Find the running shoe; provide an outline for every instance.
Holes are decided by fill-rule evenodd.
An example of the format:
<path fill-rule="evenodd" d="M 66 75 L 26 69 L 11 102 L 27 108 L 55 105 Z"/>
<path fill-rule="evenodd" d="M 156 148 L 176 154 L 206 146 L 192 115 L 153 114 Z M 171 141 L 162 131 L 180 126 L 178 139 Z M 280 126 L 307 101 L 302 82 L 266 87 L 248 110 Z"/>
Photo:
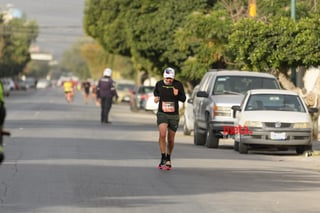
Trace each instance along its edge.
<path fill-rule="evenodd" d="M 158 169 L 166 169 L 166 160 L 164 159 L 162 159 L 159 164 L 158 167 Z"/>
<path fill-rule="evenodd" d="M 165 164 L 165 169 L 167 170 L 171 170 L 172 168 L 171 161 L 169 160 L 167 160 Z"/>
<path fill-rule="evenodd" d="M 2 145 L 0 145 L 0 166 L 4 160 L 5 156 L 4 154 L 4 150 Z"/>

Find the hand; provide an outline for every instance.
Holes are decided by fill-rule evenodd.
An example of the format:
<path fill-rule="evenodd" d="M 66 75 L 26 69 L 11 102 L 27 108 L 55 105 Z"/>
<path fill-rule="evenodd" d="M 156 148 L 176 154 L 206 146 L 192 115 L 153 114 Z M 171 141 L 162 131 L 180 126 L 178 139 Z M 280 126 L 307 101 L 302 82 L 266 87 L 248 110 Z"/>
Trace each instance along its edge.
<path fill-rule="evenodd" d="M 157 103 L 158 103 L 160 98 L 157 96 L 154 97 L 154 102 Z"/>
<path fill-rule="evenodd" d="M 177 96 L 179 92 L 178 89 L 174 88 L 173 89 L 173 93 L 176 97 Z"/>

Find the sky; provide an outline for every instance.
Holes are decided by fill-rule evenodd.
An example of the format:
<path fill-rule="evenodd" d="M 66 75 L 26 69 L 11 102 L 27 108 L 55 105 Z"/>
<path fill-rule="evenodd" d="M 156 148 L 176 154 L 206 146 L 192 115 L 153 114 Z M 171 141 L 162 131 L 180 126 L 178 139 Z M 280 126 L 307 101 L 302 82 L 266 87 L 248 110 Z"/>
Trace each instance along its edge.
<path fill-rule="evenodd" d="M 84 35 L 83 27 L 82 27 L 84 4 L 85 0 L 0 0 L 0 6 L 2 10 L 9 4 L 13 5 L 13 7 L 22 11 L 26 16 L 28 21 L 34 20 L 38 23 L 40 31 L 35 45 L 39 46 L 41 51 L 51 53 L 56 59 L 60 59 L 62 56 L 64 51 L 68 49 Z"/>

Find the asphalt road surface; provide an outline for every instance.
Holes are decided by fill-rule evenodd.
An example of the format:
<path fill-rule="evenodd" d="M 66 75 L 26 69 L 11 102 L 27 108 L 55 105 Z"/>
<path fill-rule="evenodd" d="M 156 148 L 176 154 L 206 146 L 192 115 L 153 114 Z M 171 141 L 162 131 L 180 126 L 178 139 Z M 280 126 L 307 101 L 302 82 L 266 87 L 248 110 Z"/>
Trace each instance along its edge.
<path fill-rule="evenodd" d="M 219 212 L 255 212 L 320 212 L 320 157 L 306 157 L 289 152 L 255 152 L 244 155 L 234 152 L 226 140 L 223 148 L 213 149 L 193 145 L 193 137 L 182 135 L 182 127 L 177 133 L 176 144 L 172 158 L 173 171 L 162 171 L 157 169 L 160 157 L 157 141 L 158 134 L 154 114 L 145 112 L 131 113 L 127 104 L 115 104 L 111 111 L 111 125 L 101 125 L 99 121 L 99 108 L 92 102 L 84 104 L 81 93 L 77 94 L 73 103 L 66 103 L 62 89 L 53 88 L 46 90 L 15 91 L 6 100 L 8 114 L 5 128 L 11 131 L 12 136 L 5 139 L 6 161 L 0 167 L 0 213 L 107 213 L 120 212 L 172 213 Z"/>

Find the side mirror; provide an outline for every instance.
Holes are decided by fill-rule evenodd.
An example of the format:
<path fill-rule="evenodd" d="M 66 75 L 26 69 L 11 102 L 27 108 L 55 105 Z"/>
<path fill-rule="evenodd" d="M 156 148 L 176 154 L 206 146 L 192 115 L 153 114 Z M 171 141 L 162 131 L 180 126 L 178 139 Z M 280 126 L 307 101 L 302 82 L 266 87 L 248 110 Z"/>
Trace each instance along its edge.
<path fill-rule="evenodd" d="M 309 113 L 314 114 L 312 113 L 317 113 L 319 111 L 318 108 L 312 107 L 313 108 L 309 108 L 308 111 Z"/>
<path fill-rule="evenodd" d="M 207 92 L 203 91 L 198 91 L 196 95 L 198 97 L 203 97 L 207 98 L 209 96 Z"/>
<path fill-rule="evenodd" d="M 239 105 L 235 105 L 230 108 L 233 110 L 233 118 L 237 117 L 236 116 L 236 111 L 241 111 L 241 109 Z"/>

